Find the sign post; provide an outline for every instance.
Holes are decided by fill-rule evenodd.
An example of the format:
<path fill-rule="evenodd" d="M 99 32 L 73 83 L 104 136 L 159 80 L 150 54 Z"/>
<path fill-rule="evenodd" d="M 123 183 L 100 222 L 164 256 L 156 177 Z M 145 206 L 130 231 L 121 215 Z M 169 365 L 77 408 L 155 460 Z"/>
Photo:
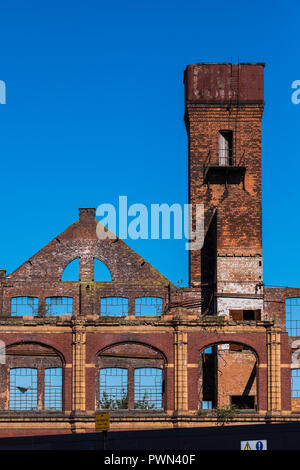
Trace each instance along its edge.
<path fill-rule="evenodd" d="M 241 441 L 241 450 L 267 450 L 267 440 L 249 440 L 247 441 Z"/>
<path fill-rule="evenodd" d="M 103 443 L 103 450 L 107 450 L 107 445 L 108 431 L 110 427 L 109 413 L 107 412 L 103 412 L 101 413 L 96 413 L 95 416 L 95 431 L 102 431 Z"/>

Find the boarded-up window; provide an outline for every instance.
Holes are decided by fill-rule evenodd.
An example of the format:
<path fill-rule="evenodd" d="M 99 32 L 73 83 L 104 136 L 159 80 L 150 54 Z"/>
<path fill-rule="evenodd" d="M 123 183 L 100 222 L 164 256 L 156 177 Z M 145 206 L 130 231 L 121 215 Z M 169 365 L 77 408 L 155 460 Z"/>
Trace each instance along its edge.
<path fill-rule="evenodd" d="M 231 350 L 229 351 L 243 351 L 244 348 L 243 345 L 240 344 L 230 343 L 229 349 Z"/>
<path fill-rule="evenodd" d="M 248 321 L 256 321 L 261 319 L 261 311 L 260 309 L 252 310 L 240 310 L 236 309 L 238 310 L 230 310 L 230 315 L 233 320 L 237 321 L 241 320 Z"/>
<path fill-rule="evenodd" d="M 230 317 L 234 320 L 238 321 L 239 320 L 243 320 L 243 310 L 230 310 L 229 313 L 230 313 Z"/>

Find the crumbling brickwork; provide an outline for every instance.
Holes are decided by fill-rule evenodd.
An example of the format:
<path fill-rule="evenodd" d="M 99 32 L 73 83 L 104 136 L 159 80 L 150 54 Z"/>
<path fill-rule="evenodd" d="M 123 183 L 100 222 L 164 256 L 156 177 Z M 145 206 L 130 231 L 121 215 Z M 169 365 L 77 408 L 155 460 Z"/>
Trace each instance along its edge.
<path fill-rule="evenodd" d="M 189 196 L 191 204 L 203 204 L 205 213 L 205 233 L 211 232 L 210 237 L 214 243 L 204 247 L 200 253 L 190 251 L 190 281 L 192 285 L 203 285 L 203 295 L 210 298 L 216 292 L 214 307 L 226 314 L 230 308 L 225 299 L 227 294 L 235 292 L 240 298 L 230 299 L 230 304 L 235 303 L 245 308 L 241 299 L 251 295 L 254 308 L 262 307 L 262 294 L 260 285 L 262 281 L 262 222 L 261 199 L 261 120 L 264 106 L 263 95 L 263 64 L 196 64 L 187 67 L 185 75 L 186 95 L 186 111 L 185 118 L 188 131 L 189 143 Z M 221 133 L 225 130 L 231 134 L 230 148 L 228 152 L 228 161 L 219 155 L 225 150 L 220 148 Z M 220 297 L 221 292 L 226 294 Z"/>
<path fill-rule="evenodd" d="M 190 286 L 179 289 L 119 239 L 98 239 L 96 231 L 95 208 L 79 208 L 79 219 L 11 274 L 0 269 L 0 339 L 5 346 L 6 358 L 0 365 L 0 436 L 93 432 L 95 412 L 100 409 L 110 410 L 111 429 L 123 429 L 218 425 L 218 409 L 237 404 L 233 421 L 258 423 L 299 420 L 299 399 L 291 394 L 291 368 L 296 370 L 300 339 L 286 331 L 286 299 L 300 296 L 300 289 L 264 289 L 262 273 L 261 150 L 261 120 L 264 106 L 263 87 L 264 64 L 195 64 L 187 67 L 185 74 L 186 123 L 189 141 L 189 202 L 204 205 L 205 238 L 202 250 L 190 251 Z M 110 271 L 111 281 L 94 280 L 94 259 L 104 263 Z M 79 275 L 77 280 L 62 281 L 65 268 L 78 257 Z M 147 311 L 136 311 L 137 299 L 146 299 Z M 47 301 L 53 297 L 59 307 L 56 314 L 50 311 Z M 99 308 L 103 299 L 114 299 L 105 313 Z M 66 300 L 68 306 L 63 315 L 61 308 Z"/>

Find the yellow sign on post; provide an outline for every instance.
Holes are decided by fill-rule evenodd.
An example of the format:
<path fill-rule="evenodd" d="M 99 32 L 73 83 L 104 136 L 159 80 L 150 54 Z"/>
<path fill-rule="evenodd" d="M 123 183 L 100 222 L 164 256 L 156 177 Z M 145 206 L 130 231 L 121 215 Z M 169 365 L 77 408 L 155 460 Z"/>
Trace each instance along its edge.
<path fill-rule="evenodd" d="M 108 412 L 104 412 L 102 413 L 96 413 L 95 416 L 95 431 L 105 431 L 109 430 L 110 426 L 109 414 Z"/>

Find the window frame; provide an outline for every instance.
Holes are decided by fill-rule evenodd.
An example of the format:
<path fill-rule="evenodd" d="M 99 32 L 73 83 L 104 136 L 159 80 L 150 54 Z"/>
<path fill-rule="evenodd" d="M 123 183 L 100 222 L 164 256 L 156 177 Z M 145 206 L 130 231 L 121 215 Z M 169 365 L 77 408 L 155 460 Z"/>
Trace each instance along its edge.
<path fill-rule="evenodd" d="M 299 398 L 300 399 L 300 369 L 298 368 L 292 368 L 291 371 L 291 399 L 295 399 Z M 293 380 L 295 377 L 299 378 L 299 380 L 297 381 L 299 384 L 299 389 L 297 388 L 298 389 L 293 388 Z M 297 372 L 297 375 L 296 373 L 294 378 L 293 373 L 293 372 Z M 292 394 L 296 392 L 296 396 L 295 396 Z"/>
<path fill-rule="evenodd" d="M 98 378 L 99 376 L 99 384 L 98 405 L 98 409 L 106 409 L 113 410 L 128 409 L 128 393 L 129 395 L 128 380 L 129 376 L 128 369 L 124 367 L 104 367 L 99 369 Z M 122 402 L 124 398 L 122 391 L 124 385 L 125 389 L 125 395 L 126 407 L 111 407 L 105 408 L 100 407 L 101 400 L 106 399 L 103 396 L 106 391 L 103 391 L 103 395 L 101 397 L 101 372 L 108 371 L 113 371 L 111 370 L 118 371 L 122 371 L 122 374 L 106 374 L 103 376 L 117 377 L 121 377 L 121 385 L 114 386 L 105 384 L 104 388 L 116 388 L 122 387 L 119 394 L 117 391 L 115 402 Z M 114 395 L 113 391 L 112 393 L 108 392 L 108 399 L 110 400 Z M 122 380 L 123 377 L 126 377 L 126 383 L 123 385 Z M 126 370 L 126 374 L 124 373 Z"/>
<path fill-rule="evenodd" d="M 5 410 L 11 413 L 20 411 L 29 413 L 46 412 L 51 414 L 54 412 L 61 414 L 64 410 L 65 390 L 65 364 L 63 359 L 57 351 L 49 346 L 33 342 L 20 342 L 7 346 L 6 355 L 6 363 L 0 366 L 3 379 L 0 383 L 0 410 Z M 37 369 L 38 399 L 37 409 L 33 410 L 24 410 L 10 409 L 10 390 L 11 386 L 10 373 L 14 369 Z M 61 408 L 52 411 L 46 408 L 45 393 L 45 381 L 46 369 L 61 369 Z"/>
<path fill-rule="evenodd" d="M 134 310 L 136 318 L 137 317 L 160 317 L 163 315 L 163 311 L 164 301 L 163 297 L 157 296 L 144 296 L 140 297 L 135 297 L 134 302 L 134 306 L 135 310 Z M 148 307 L 146 306 L 155 307 L 156 307 L 157 311 L 159 306 L 160 307 L 160 311 L 159 312 L 153 315 L 152 314 L 142 313 L 142 308 L 143 306 Z M 139 303 L 139 301 L 146 300 L 150 300 L 151 298 L 151 303 L 155 298 L 155 300 L 159 300 L 162 302 L 155 304 L 150 303 L 149 306 L 147 303 L 143 304 L 144 303 Z M 141 312 L 137 312 L 137 307 L 140 307 Z"/>
<path fill-rule="evenodd" d="M 134 409 L 136 410 L 143 409 L 145 408 L 139 408 L 136 406 L 137 402 L 141 402 L 144 398 L 138 400 L 136 399 L 137 391 L 138 386 L 136 378 L 137 372 L 151 370 L 160 371 L 160 379 L 161 383 L 160 402 L 161 406 L 159 406 L 152 408 L 146 408 L 144 409 L 151 410 L 163 410 L 163 389 L 164 385 L 163 374 L 163 369 L 158 367 L 137 367 L 139 368 L 134 368 L 134 381 L 133 385 L 134 395 Z M 159 392 L 155 392 L 155 393 L 159 395 Z M 144 376 L 147 377 L 147 375 Z M 155 375 L 152 376 L 155 377 Z M 147 393 L 146 391 L 145 394 Z"/>
<path fill-rule="evenodd" d="M 45 297 L 46 315 L 47 316 L 51 317 L 64 316 L 72 316 L 73 314 L 73 307 L 74 303 L 73 301 L 73 297 L 69 296 L 47 296 L 49 297 Z M 57 305 L 63 305 L 67 308 L 65 313 L 53 313 L 48 310 L 49 308 L 51 311 L 51 307 L 55 307 Z M 51 305 L 52 304 L 46 301 L 50 300 L 51 299 L 66 299 L 67 301 L 64 305 L 64 303 L 60 304 L 59 303 Z M 67 311 L 69 306 L 71 306 L 71 312 Z M 71 300 L 70 304 L 68 301 Z"/>
<path fill-rule="evenodd" d="M 35 296 L 31 295 L 23 296 L 25 295 L 21 295 L 19 296 L 14 296 L 10 298 L 10 315 L 14 317 L 31 316 L 38 316 L 39 304 L 39 298 Z M 30 305 L 27 303 L 25 304 L 17 301 L 22 299 L 31 299 L 33 300 L 32 304 L 33 302 L 32 311 L 34 307 L 36 308 L 36 312 L 28 313 L 24 313 L 20 314 L 16 313 L 13 312 L 13 306 L 17 307 L 17 305 L 28 306 Z M 15 304 L 14 305 L 13 301 L 16 300 Z"/>
<path fill-rule="evenodd" d="M 296 337 L 300 336 L 300 301 L 300 297 L 289 297 L 285 299 L 285 327 L 286 331 L 290 337 Z M 293 317 L 292 307 L 298 307 L 299 313 L 299 319 L 295 318 L 295 316 L 297 317 L 296 312 L 294 312 L 294 318 Z M 295 304 L 293 306 L 293 302 L 294 300 Z"/>
<path fill-rule="evenodd" d="M 9 411 L 34 411 L 34 412 L 38 410 L 39 388 L 39 382 L 38 378 L 39 372 L 37 367 L 14 367 L 9 370 L 8 379 L 8 407 Z M 31 396 L 30 400 L 36 405 L 30 408 L 26 407 L 20 407 L 14 406 L 16 407 L 11 408 L 12 402 L 13 389 L 19 388 L 19 393 L 27 393 L 21 391 L 20 388 L 24 388 L 14 384 L 18 377 L 31 377 L 30 384 L 34 383 L 36 387 L 32 390 L 34 390 L 33 399 Z M 25 371 L 31 371 L 31 374 L 15 374 L 18 370 L 18 372 Z M 22 395 L 19 395 L 20 399 L 18 400 L 15 396 L 14 398 L 15 402 L 22 401 Z M 27 405 L 27 398 L 29 397 L 24 395 L 25 401 Z M 18 396 L 18 392 L 14 392 L 14 395 Z M 32 387 L 31 386 L 27 390 Z M 15 380 L 12 379 L 15 378 Z"/>
<path fill-rule="evenodd" d="M 234 137 L 233 130 L 229 129 L 220 129 L 218 132 L 218 160 L 219 166 L 234 166 L 233 150 L 234 142 Z"/>
<path fill-rule="evenodd" d="M 46 367 L 40 372 L 43 372 L 43 410 L 48 411 L 62 411 L 63 409 L 63 389 L 64 375 L 64 371 L 63 367 L 53 367 L 49 366 L 51 367 Z M 53 370 L 59 370 L 61 371 L 60 375 L 61 379 L 60 390 L 60 402 L 61 406 L 58 408 L 52 408 L 46 407 L 46 378 L 46 371 L 51 371 Z M 56 401 L 56 396 L 55 398 L 55 403 Z M 55 385 L 52 387 L 56 387 Z"/>
<path fill-rule="evenodd" d="M 104 296 L 100 298 L 100 317 L 125 317 L 129 315 L 129 298 L 124 296 Z M 126 301 L 128 301 L 124 303 L 122 302 L 119 304 L 121 308 L 122 312 L 123 312 L 125 306 L 125 312 L 121 314 L 114 314 L 102 313 L 102 301 L 112 300 L 113 299 Z M 113 302 L 111 305 L 106 305 L 106 309 L 108 307 L 112 307 L 114 306 Z M 115 305 L 118 306 L 118 303 Z"/>
<path fill-rule="evenodd" d="M 127 409 L 119 409 L 105 408 L 110 411 L 115 412 L 137 413 L 142 411 L 148 412 L 161 413 L 166 407 L 167 400 L 166 387 L 167 374 L 166 363 L 164 356 L 160 351 L 155 350 L 153 357 L 147 357 L 153 349 L 150 345 L 146 345 L 139 343 L 130 342 L 122 344 L 115 344 L 105 349 L 97 355 L 95 365 L 96 370 L 95 379 L 95 406 L 96 410 L 106 410 L 100 407 L 100 370 L 106 368 L 114 368 L 127 369 L 128 373 L 128 405 Z M 143 410 L 135 408 L 134 401 L 135 390 L 134 383 L 134 371 L 138 369 L 144 369 L 149 368 L 160 369 L 162 372 L 161 376 L 162 390 L 161 389 L 162 396 L 161 400 L 162 408 L 147 409 Z M 136 353 L 135 344 L 141 347 L 140 351 L 136 357 Z M 149 348 L 149 354 L 146 352 Z"/>

